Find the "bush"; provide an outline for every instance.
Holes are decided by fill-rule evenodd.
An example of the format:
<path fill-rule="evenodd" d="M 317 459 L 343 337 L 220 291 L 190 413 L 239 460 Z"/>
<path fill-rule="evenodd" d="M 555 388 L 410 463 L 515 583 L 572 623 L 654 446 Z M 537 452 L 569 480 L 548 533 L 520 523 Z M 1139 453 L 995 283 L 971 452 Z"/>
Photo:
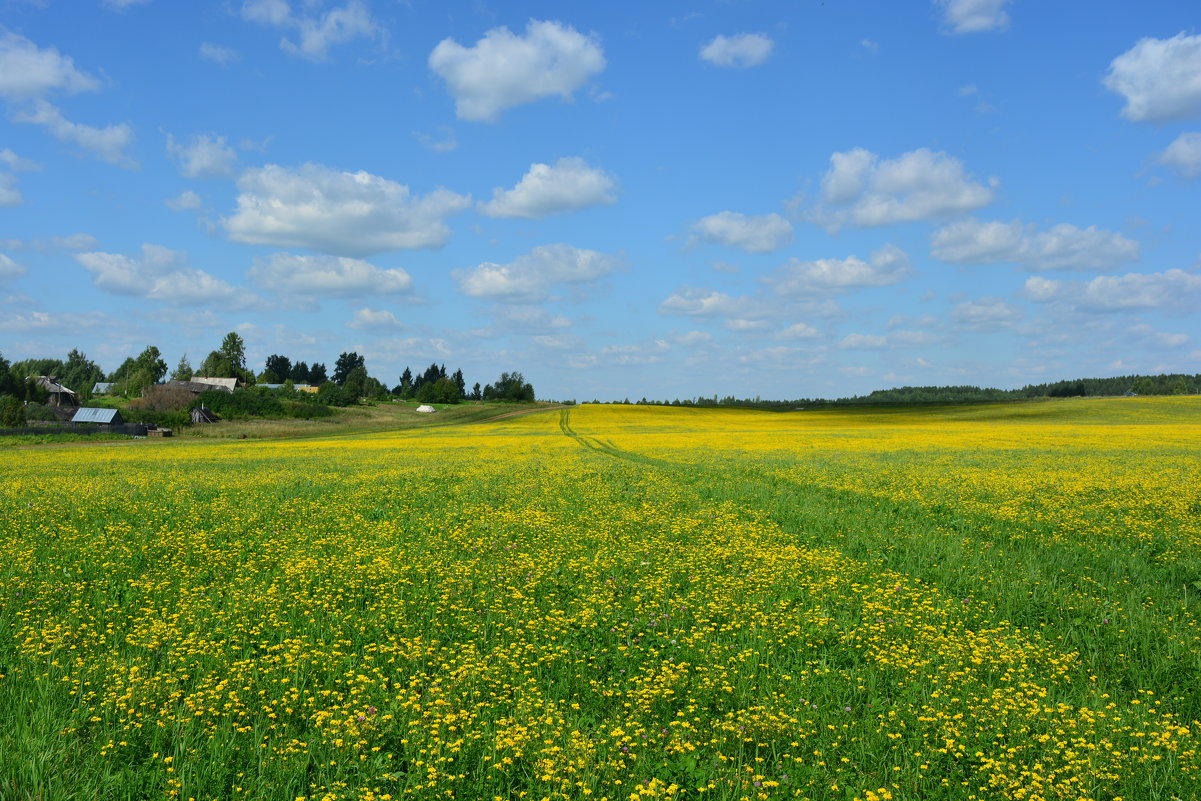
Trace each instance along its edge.
<path fill-rule="evenodd" d="M 177 411 L 189 409 L 195 397 L 192 392 L 182 387 L 176 387 L 164 385 L 154 385 L 146 390 L 143 396 L 128 403 L 128 409 L 147 409 L 157 411 Z"/>
<path fill-rule="evenodd" d="M 195 397 L 189 408 L 206 407 L 225 419 L 244 419 L 252 417 L 285 417 L 279 397 L 271 391 L 259 390 L 237 390 L 231 393 L 221 390 L 208 390 Z"/>
<path fill-rule="evenodd" d="M 285 399 L 281 401 L 281 407 L 286 416 L 298 419 L 310 419 L 328 417 L 334 415 L 330 406 L 309 402 L 308 403 Z"/>
<path fill-rule="evenodd" d="M 315 395 L 295 391 L 289 388 L 270 389 L 243 389 L 231 393 L 218 390 L 206 391 L 195 397 L 189 408 L 205 407 L 224 419 L 271 418 L 311 419 L 333 415 L 329 405 L 347 405 L 342 389 L 331 383 L 323 386 L 321 394 Z M 326 386 L 333 388 L 327 392 Z"/>
<path fill-rule="evenodd" d="M 24 416 L 25 420 L 29 420 L 55 422 L 59 420 L 58 416 L 49 406 L 33 403 L 23 406 Z"/>
<path fill-rule="evenodd" d="M 0 428 L 18 428 L 23 426 L 26 421 L 24 405 L 18 398 L 10 395 L 0 396 Z"/>
<path fill-rule="evenodd" d="M 331 406 L 344 407 L 357 404 L 358 400 L 357 394 L 352 395 L 336 384 L 332 382 L 327 381 L 320 386 L 316 397 L 319 403 Z"/>
<path fill-rule="evenodd" d="M 190 414 L 187 410 L 168 410 L 162 411 L 146 408 L 136 408 L 131 404 L 123 416 L 127 423 L 153 425 L 160 427 L 175 428 L 181 428 L 191 423 Z"/>

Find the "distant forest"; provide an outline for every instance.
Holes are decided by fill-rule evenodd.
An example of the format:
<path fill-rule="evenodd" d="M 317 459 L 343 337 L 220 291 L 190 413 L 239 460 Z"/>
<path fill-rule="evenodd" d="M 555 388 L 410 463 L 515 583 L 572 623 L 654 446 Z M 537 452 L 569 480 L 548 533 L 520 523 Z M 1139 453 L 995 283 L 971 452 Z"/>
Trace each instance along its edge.
<path fill-rule="evenodd" d="M 627 400 L 621 402 L 644 405 L 699 406 L 741 406 L 769 409 L 817 408 L 837 406 L 891 405 L 933 403 L 964 403 L 1010 401 L 1043 398 L 1138 396 L 1153 395 L 1188 395 L 1201 394 L 1201 375 L 1161 374 L 1157 375 L 1133 375 L 1104 378 L 1085 378 L 1027 385 L 1019 389 L 1006 390 L 969 385 L 951 386 L 908 386 L 874 391 L 866 395 L 829 399 L 770 400 L 715 396 L 680 400 L 658 401 L 643 398 L 635 402 Z"/>

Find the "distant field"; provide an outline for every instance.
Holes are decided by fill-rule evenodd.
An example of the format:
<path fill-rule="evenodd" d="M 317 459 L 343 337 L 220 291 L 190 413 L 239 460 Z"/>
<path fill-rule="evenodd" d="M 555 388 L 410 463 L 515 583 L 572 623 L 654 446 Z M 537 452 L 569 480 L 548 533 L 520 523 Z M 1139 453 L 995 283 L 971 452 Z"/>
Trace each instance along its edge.
<path fill-rule="evenodd" d="M 474 424 L 287 440 L 137 442 L 85 448 L 7 449 L 0 459 L 0 799 L 643 799 L 1195 799 L 1201 796 L 1201 398 L 1136 398 L 907 409 L 796 412 L 587 405 Z"/>

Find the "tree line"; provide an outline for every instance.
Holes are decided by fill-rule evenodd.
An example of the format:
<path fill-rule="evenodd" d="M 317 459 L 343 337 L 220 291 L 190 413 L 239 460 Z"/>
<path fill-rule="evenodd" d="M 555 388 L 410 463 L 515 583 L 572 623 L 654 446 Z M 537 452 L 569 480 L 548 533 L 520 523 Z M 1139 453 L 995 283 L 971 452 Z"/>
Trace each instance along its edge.
<path fill-rule="evenodd" d="M 108 375 L 79 349 L 72 349 L 65 360 L 46 358 L 25 359 L 11 364 L 0 355 L 0 427 L 16 427 L 39 416 L 54 418 L 47 410 L 37 410 L 48 401 L 49 393 L 32 379 L 38 376 L 52 377 L 61 385 L 72 390 L 80 401 L 91 400 L 96 384 L 111 383 L 108 393 L 130 399 L 131 405 L 148 413 L 179 411 L 192 402 L 194 395 L 162 385 L 166 378 L 184 383 L 195 377 L 236 378 L 242 387 L 272 387 L 290 396 L 283 409 L 290 417 L 315 414 L 296 405 L 346 406 L 366 400 L 404 399 L 428 403 L 457 403 L 464 400 L 534 401 L 534 387 L 518 372 L 503 372 L 495 383 L 467 385 L 461 368 L 449 374 L 445 365 L 434 363 L 418 374 L 407 366 L 391 388 L 368 373 L 365 357 L 357 352 L 343 352 L 337 357 L 331 374 L 324 363 L 309 364 L 277 353 L 266 358 L 262 371 L 256 374 L 247 364 L 245 341 L 237 332 L 229 332 L 195 369 L 185 353 L 171 371 L 158 347 L 149 344 L 139 355 L 128 357 Z M 213 404 L 253 414 L 274 413 L 276 404 L 262 399 L 213 400 Z M 317 388 L 313 393 L 294 392 L 301 385 Z"/>
<path fill-rule="evenodd" d="M 1084 378 L 1026 385 L 1018 389 L 1009 390 L 968 385 L 928 386 L 908 386 L 877 390 L 865 394 L 834 399 L 808 398 L 781 400 L 711 396 L 659 401 L 644 398 L 632 403 L 628 398 L 618 403 L 639 405 L 704 406 L 738 406 L 769 409 L 815 408 L 848 405 L 869 405 L 995 402 L 1047 398 L 1090 397 L 1111 397 L 1127 395 L 1201 395 L 1201 375 L 1175 374 L 1136 375 L 1101 378 Z"/>

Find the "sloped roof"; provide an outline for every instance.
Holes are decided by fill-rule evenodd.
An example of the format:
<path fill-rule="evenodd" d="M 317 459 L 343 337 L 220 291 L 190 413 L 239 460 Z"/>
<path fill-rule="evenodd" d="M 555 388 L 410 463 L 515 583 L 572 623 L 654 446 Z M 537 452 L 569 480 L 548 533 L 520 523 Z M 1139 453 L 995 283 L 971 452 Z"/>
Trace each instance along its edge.
<path fill-rule="evenodd" d="M 232 391 L 229 387 L 195 380 L 186 381 L 170 380 L 163 385 L 173 388 L 182 388 L 197 394 L 207 391 L 217 389 L 222 389 L 228 391 Z"/>
<path fill-rule="evenodd" d="M 223 388 L 232 391 L 236 388 L 238 379 L 234 378 L 203 377 L 197 376 L 193 376 L 190 380 L 194 383 L 208 384 L 217 387 Z"/>
<path fill-rule="evenodd" d="M 74 395 L 74 391 L 58 383 L 54 377 L 46 376 L 37 376 L 36 381 L 37 385 L 44 387 L 49 393 L 64 393 Z"/>
<path fill-rule="evenodd" d="M 77 410 L 71 420 L 74 423 L 89 423 L 112 424 L 121 420 L 119 410 L 114 409 L 82 407 Z"/>
<path fill-rule="evenodd" d="M 202 423 L 216 423 L 221 419 L 210 410 L 203 407 L 191 409 L 191 418 L 193 422 Z"/>

